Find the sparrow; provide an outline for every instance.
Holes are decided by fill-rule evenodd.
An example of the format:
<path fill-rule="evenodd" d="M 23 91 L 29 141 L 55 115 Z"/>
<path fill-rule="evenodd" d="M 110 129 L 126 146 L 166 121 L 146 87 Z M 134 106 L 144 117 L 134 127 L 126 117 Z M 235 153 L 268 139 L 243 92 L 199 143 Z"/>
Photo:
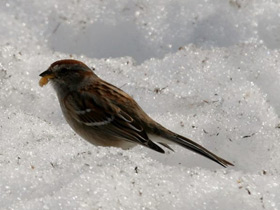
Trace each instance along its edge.
<path fill-rule="evenodd" d="M 109 83 L 99 78 L 87 65 L 80 61 L 71 59 L 59 60 L 51 64 L 49 68 L 38 76 L 42 77 L 39 82 L 39 86 L 43 86 L 50 82 L 56 92 L 62 112 L 66 120 L 72 129 L 84 139 L 95 145 L 102 146 L 113 146 L 128 149 L 138 144 L 149 148 L 160 153 L 165 153 L 161 146 L 173 151 L 173 149 L 167 144 L 174 143 L 208 158 L 224 167 L 233 166 L 233 164 L 219 157 L 193 141 L 185 137 L 175 133 L 167 129 L 148 116 L 132 97 L 120 89 Z M 159 137 L 156 143 L 151 139 L 155 136 Z"/>

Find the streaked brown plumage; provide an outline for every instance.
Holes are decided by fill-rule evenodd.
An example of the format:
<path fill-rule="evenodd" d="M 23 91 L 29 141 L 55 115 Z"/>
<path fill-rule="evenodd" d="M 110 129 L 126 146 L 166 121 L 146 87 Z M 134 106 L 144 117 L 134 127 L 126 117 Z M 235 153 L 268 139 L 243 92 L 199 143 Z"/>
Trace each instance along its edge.
<path fill-rule="evenodd" d="M 131 97 L 120 89 L 102 80 L 88 67 L 82 62 L 75 60 L 60 60 L 55 62 L 44 72 L 40 74 L 41 78 L 40 83 L 41 87 L 50 81 L 56 91 L 62 111 L 67 121 L 74 131 L 78 133 L 81 137 L 95 145 L 120 147 L 124 149 L 130 148 L 138 144 L 142 145 L 161 153 L 165 153 L 160 145 L 172 150 L 168 143 L 175 143 L 204 156 L 216 162 L 225 167 L 233 164 L 217 156 L 198 144 L 187 138 L 177 134 L 165 128 L 158 123 L 151 119 Z M 154 135 L 162 138 L 156 144 L 148 137 Z"/>

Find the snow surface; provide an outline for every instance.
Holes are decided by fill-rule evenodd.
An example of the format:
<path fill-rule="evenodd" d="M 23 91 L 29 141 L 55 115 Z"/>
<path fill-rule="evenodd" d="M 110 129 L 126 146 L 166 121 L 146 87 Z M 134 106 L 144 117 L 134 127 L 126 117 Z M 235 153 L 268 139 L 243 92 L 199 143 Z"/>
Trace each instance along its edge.
<path fill-rule="evenodd" d="M 68 1 L 0 0 L 0 100 L 0 209 L 23 209 L 141 209 L 145 210 L 190 209 L 280 209 L 280 99 L 279 95 L 280 83 L 280 2 L 276 0 L 165 0 L 161 1 L 135 0 L 100 1 L 74 0 Z M 39 74 L 57 59 L 76 58 L 93 67 L 99 76 L 130 93 L 149 115 L 168 128 L 192 139 L 224 158 L 233 162 L 236 166 L 225 169 L 198 155 L 174 145 L 175 153 L 159 154 L 139 146 L 127 151 L 116 148 L 95 147 L 83 140 L 73 132 L 64 120 L 55 93 L 49 85 L 41 89 L 38 84 Z"/>

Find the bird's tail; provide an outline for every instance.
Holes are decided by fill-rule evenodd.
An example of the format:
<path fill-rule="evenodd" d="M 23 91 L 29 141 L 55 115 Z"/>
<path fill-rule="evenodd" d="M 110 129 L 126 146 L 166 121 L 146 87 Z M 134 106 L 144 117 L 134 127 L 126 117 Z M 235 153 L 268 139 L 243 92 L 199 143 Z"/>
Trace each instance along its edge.
<path fill-rule="evenodd" d="M 221 158 L 209 151 L 205 148 L 191 140 L 187 138 L 177 134 L 162 127 L 163 128 L 158 129 L 156 133 L 160 136 L 173 142 L 183 147 L 199 154 L 210 159 L 215 162 L 223 166 L 223 167 L 232 166 L 233 166 L 233 164 Z"/>

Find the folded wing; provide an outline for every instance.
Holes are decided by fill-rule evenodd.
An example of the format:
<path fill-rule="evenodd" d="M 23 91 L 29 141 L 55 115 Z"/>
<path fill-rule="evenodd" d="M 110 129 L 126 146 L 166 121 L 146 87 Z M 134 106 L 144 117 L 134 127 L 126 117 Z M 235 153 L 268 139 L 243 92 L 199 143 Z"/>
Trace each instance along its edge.
<path fill-rule="evenodd" d="M 101 97 L 97 97 L 93 92 L 89 94 L 87 90 L 87 93 L 75 92 L 70 92 L 65 98 L 63 102 L 69 114 L 77 121 L 87 126 L 92 127 L 95 129 L 101 129 L 106 126 L 106 131 L 110 132 L 113 136 L 124 139 L 124 140 L 137 143 L 144 146 L 148 147 L 160 153 L 164 153 L 163 149 L 149 139 L 145 131 L 139 122 L 135 121 L 132 116 L 128 115 L 124 110 L 122 110 L 117 106 L 110 102 L 106 99 Z"/>

